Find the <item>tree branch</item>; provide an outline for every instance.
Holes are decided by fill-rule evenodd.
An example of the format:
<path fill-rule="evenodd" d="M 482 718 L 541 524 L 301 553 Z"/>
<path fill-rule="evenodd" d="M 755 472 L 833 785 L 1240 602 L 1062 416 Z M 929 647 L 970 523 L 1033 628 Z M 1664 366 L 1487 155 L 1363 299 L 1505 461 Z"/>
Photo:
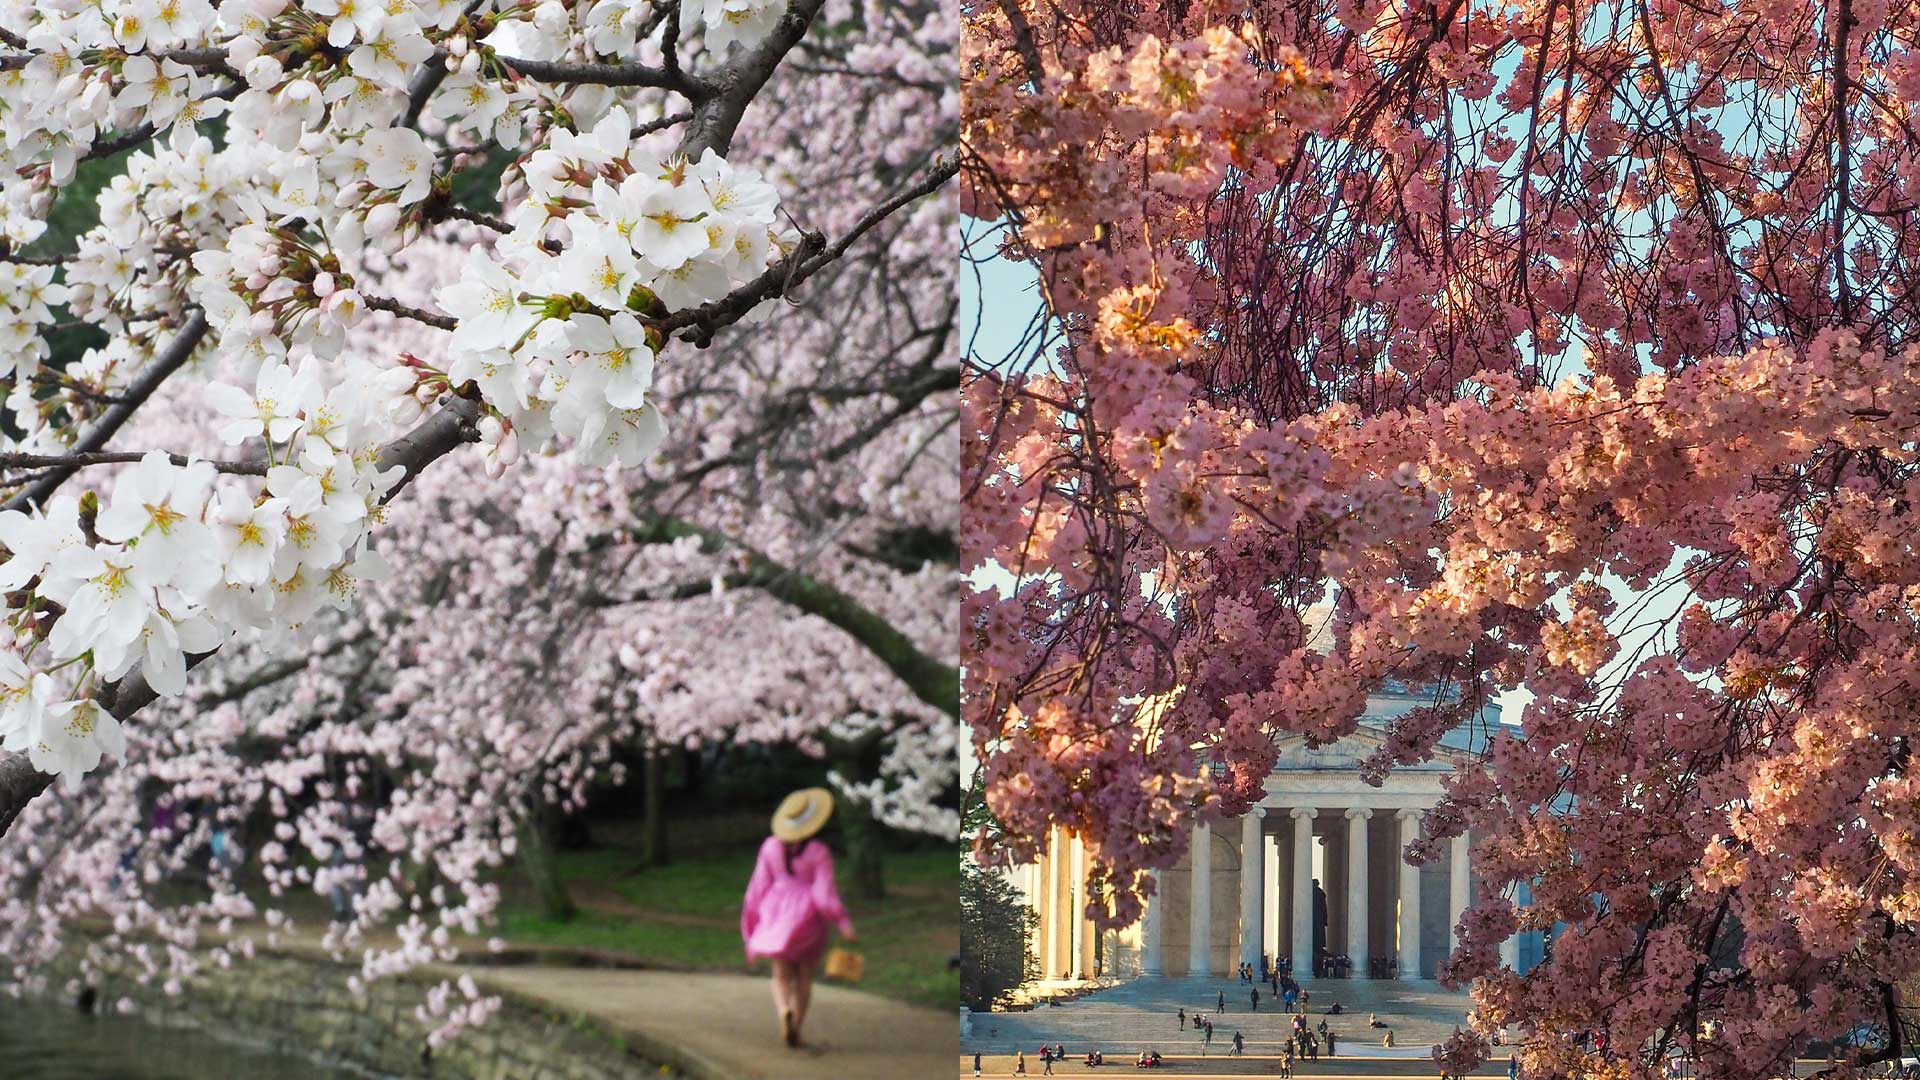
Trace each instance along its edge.
<path fill-rule="evenodd" d="M 958 158 L 937 162 L 919 181 L 870 209 L 857 223 L 829 247 L 817 233 L 804 234 L 799 249 L 752 281 L 722 298 L 699 307 L 678 312 L 652 324 L 667 334 L 690 327 L 698 329 L 687 339 L 702 347 L 710 342 L 715 332 L 739 320 L 765 299 L 788 294 L 790 290 L 842 256 L 849 247 L 872 228 L 905 205 L 931 194 L 957 173 Z"/>
<path fill-rule="evenodd" d="M 45 455 L 25 453 L 0 453 L 0 468 L 17 469 L 68 468 L 74 469 L 107 464 L 130 463 L 141 461 L 148 452 L 128 451 L 124 452 L 98 452 L 57 455 Z M 269 464 L 264 460 L 234 461 L 210 460 L 218 472 L 239 475 L 265 476 Z M 176 453 L 169 453 L 169 459 L 176 465 L 185 466 L 195 459 Z"/>
<path fill-rule="evenodd" d="M 721 533 L 677 518 L 664 518 L 632 535 L 640 544 L 665 543 L 688 537 L 699 538 L 703 552 L 714 554 L 731 548 L 743 554 L 745 566 L 724 579 L 730 588 L 756 588 L 797 609 L 825 620 L 853 637 L 903 681 L 920 700 L 957 719 L 959 715 L 959 669 L 926 654 L 886 620 L 853 597 L 826 582 L 798 572 Z M 594 602 L 604 607 L 635 601 L 612 598 L 597 598 Z M 709 591 L 712 585 L 703 583 L 686 596 L 693 596 Z"/>
<path fill-rule="evenodd" d="M 94 425 L 74 443 L 73 454 L 81 455 L 100 450 L 111 437 L 158 388 L 165 380 L 186 363 L 207 333 L 209 326 L 203 312 L 195 310 L 191 318 L 169 344 L 147 367 L 143 368 L 119 402 L 109 408 Z M 55 467 L 4 503 L 4 509 L 21 509 L 44 502 L 78 470 L 79 464 Z"/>

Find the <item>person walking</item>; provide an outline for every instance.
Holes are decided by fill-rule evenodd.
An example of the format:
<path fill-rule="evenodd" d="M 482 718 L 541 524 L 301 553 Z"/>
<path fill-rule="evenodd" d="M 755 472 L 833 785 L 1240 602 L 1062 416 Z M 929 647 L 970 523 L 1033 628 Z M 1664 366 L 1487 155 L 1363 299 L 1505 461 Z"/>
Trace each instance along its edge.
<path fill-rule="evenodd" d="M 1224 991 L 1218 991 L 1217 1006 L 1217 1012 L 1224 1013 L 1225 1004 Z"/>
<path fill-rule="evenodd" d="M 1329 1030 L 1325 1036 L 1325 1042 L 1327 1055 L 1330 1059 L 1336 1056 L 1336 1037 L 1334 1032 Z"/>
<path fill-rule="evenodd" d="M 1233 1056 L 1244 1056 L 1244 1039 L 1241 1031 L 1235 1031 L 1233 1041 Z"/>
<path fill-rule="evenodd" d="M 1019 1076 L 1023 1076 L 1027 1075 L 1024 1051 L 1016 1050 L 1016 1057 L 1015 1068 L 1012 1075 Z"/>
<path fill-rule="evenodd" d="M 1251 992 L 1251 1011 L 1257 1013 L 1260 999 L 1260 993 L 1256 986 Z"/>
<path fill-rule="evenodd" d="M 1053 1062 L 1056 1056 L 1043 1050 L 1042 1056 L 1043 1066 L 1043 1071 L 1041 1075 L 1049 1076 L 1053 1074 Z"/>
<path fill-rule="evenodd" d="M 1280 1076 L 1284 1078 L 1290 1078 L 1292 1074 L 1294 1058 L 1294 1047 L 1290 1039 L 1283 1044 L 1280 1066 Z"/>
<path fill-rule="evenodd" d="M 1186 1030 L 1186 1015 L 1184 1011 L 1184 1006 L 1178 1009 L 1178 1015 L 1180 1024 L 1180 1028 L 1182 1031 Z"/>
<path fill-rule="evenodd" d="M 1207 1049 L 1209 1048 L 1213 1037 L 1214 1027 L 1211 1021 L 1207 1021 L 1205 1026 L 1203 1039 L 1202 1056 L 1206 1056 Z"/>
<path fill-rule="evenodd" d="M 836 889 L 832 856 L 825 844 L 815 838 L 833 812 L 833 797 L 827 789 L 815 787 L 791 793 L 772 816 L 771 835 L 762 844 L 744 900 L 740 926 L 748 962 L 769 958 L 773 963 L 772 992 L 783 1039 L 788 1047 L 801 1047 L 801 1033 L 809 1008 L 813 978 L 827 943 L 829 926 L 837 926 L 842 939 L 856 941 L 856 933 Z"/>
<path fill-rule="evenodd" d="M 973 1056 L 973 1074 L 976 1078 L 982 1076 L 982 1052 L 976 1051 Z"/>

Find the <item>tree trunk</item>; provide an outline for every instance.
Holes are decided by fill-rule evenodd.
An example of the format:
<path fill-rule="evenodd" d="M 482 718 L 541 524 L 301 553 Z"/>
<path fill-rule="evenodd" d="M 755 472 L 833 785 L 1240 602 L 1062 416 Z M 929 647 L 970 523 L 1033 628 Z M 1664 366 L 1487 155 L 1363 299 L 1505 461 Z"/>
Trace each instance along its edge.
<path fill-rule="evenodd" d="M 838 800 L 843 832 L 847 848 L 847 867 L 849 883 L 854 895 L 871 900 L 881 900 L 886 894 L 883 872 L 884 859 L 882 827 L 873 818 L 867 805 L 842 798 Z"/>
<path fill-rule="evenodd" d="M 645 742 L 642 846 L 642 865 L 650 867 L 665 866 L 669 861 L 668 838 L 665 819 L 665 798 L 667 777 L 666 758 L 667 751 L 649 737 Z"/>
<path fill-rule="evenodd" d="M 553 841 L 555 820 L 551 809 L 542 805 L 530 815 L 521 819 L 518 831 L 520 860 L 545 917 L 564 922 L 576 917 L 578 910 L 559 875 Z"/>

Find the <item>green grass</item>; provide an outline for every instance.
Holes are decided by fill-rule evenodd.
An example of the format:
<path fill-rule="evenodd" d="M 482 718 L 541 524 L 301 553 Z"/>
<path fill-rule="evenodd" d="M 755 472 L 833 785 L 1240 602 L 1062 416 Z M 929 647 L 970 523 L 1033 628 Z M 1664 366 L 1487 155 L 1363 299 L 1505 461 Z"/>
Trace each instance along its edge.
<path fill-rule="evenodd" d="M 509 896 L 503 911 L 501 933 L 509 942 L 618 952 L 647 963 L 704 970 L 747 971 L 738 928 L 742 894 L 753 867 L 755 849 L 746 847 L 678 858 L 663 868 L 640 868 L 632 852 L 618 847 L 559 853 L 560 872 L 583 911 L 566 923 L 543 916 L 522 891 Z M 951 850 L 929 849 L 889 855 L 884 868 L 889 897 L 877 902 L 855 897 L 842 867 L 840 886 L 860 938 L 856 946 L 866 957 L 865 991 L 919 1005 L 946 1009 L 958 1002 L 958 976 L 947 964 L 957 946 L 957 859 Z"/>

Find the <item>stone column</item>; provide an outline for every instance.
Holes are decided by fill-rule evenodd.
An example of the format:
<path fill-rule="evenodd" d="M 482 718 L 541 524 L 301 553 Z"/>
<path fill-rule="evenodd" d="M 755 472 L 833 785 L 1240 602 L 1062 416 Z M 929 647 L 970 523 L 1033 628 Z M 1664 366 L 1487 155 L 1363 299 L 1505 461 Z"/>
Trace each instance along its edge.
<path fill-rule="evenodd" d="M 1162 916 L 1164 898 L 1160 890 L 1163 886 L 1160 871 L 1152 868 L 1148 873 L 1155 886 L 1154 895 L 1147 900 L 1141 926 L 1141 971 L 1143 976 L 1159 976 L 1163 974 L 1163 963 L 1161 953 Z"/>
<path fill-rule="evenodd" d="M 1067 880 L 1067 852 L 1063 850 L 1065 830 L 1056 826 L 1050 831 L 1047 909 L 1044 925 L 1047 944 L 1043 964 L 1043 978 L 1059 979 L 1067 968 L 1064 949 L 1066 922 L 1060 909 L 1062 889 Z"/>
<path fill-rule="evenodd" d="M 1089 937 L 1091 924 L 1086 913 L 1088 903 L 1086 857 L 1084 845 L 1076 835 L 1071 841 L 1072 877 L 1070 893 L 1068 932 L 1069 973 L 1076 979 L 1091 978 L 1092 958 Z"/>
<path fill-rule="evenodd" d="M 1255 806 L 1243 817 L 1241 829 L 1241 937 L 1240 960 L 1258 969 L 1263 957 L 1264 883 L 1264 860 L 1262 820 L 1265 812 L 1263 808 Z"/>
<path fill-rule="evenodd" d="M 1195 825 L 1189 862 L 1191 867 L 1191 901 L 1189 915 L 1189 976 L 1208 976 L 1212 974 L 1210 948 L 1211 914 L 1211 834 L 1209 825 L 1203 822 Z"/>
<path fill-rule="evenodd" d="M 1294 979 L 1305 979 L 1313 977 L 1312 824 L 1318 812 L 1312 807 L 1295 807 L 1290 812 L 1294 825 L 1293 871 L 1292 875 L 1293 911 L 1290 953 Z"/>
<path fill-rule="evenodd" d="M 1470 865 L 1470 842 L 1467 835 L 1463 834 L 1453 838 L 1451 842 L 1449 881 L 1449 914 L 1450 942 L 1456 950 L 1460 945 L 1459 922 L 1469 903 Z"/>
<path fill-rule="evenodd" d="M 1368 824 L 1373 810 L 1355 807 L 1344 812 L 1347 822 L 1347 953 L 1353 964 L 1355 973 L 1363 977 L 1370 971 L 1369 931 Z"/>
<path fill-rule="evenodd" d="M 1399 911 L 1398 974 L 1400 979 L 1416 979 L 1420 977 L 1420 868 L 1406 861 L 1403 851 L 1417 838 L 1422 811 L 1416 808 L 1405 808 L 1397 812 L 1399 849 L 1395 853 L 1399 868 Z"/>
<path fill-rule="evenodd" d="M 1045 959 L 1047 909 L 1044 902 L 1047 879 L 1047 854 L 1043 849 L 1029 869 L 1028 888 L 1028 904 L 1037 917 L 1029 947 L 1033 959 L 1044 975 Z"/>

